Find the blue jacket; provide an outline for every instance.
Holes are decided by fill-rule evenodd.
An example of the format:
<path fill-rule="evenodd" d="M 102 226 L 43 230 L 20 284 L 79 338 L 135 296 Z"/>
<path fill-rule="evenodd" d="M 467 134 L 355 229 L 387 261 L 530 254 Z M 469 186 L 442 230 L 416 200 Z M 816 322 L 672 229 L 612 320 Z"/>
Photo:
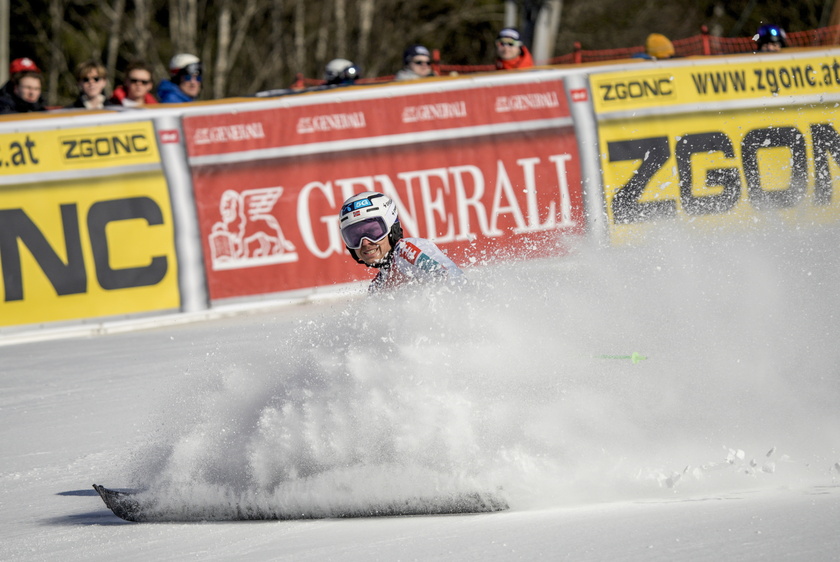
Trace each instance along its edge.
<path fill-rule="evenodd" d="M 157 96 L 161 103 L 180 103 L 191 102 L 195 100 L 180 89 L 179 86 L 168 80 L 164 80 L 159 83 L 157 90 Z"/>

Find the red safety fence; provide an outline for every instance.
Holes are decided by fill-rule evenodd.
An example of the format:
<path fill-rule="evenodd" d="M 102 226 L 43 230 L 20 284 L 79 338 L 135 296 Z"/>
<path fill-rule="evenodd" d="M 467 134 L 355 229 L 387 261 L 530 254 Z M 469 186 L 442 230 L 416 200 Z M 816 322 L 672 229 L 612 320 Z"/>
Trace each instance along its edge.
<path fill-rule="evenodd" d="M 756 44 L 751 37 L 718 37 L 710 34 L 708 29 L 704 24 L 699 35 L 681 39 L 672 40 L 676 57 L 703 56 L 732 54 L 753 52 L 756 48 Z M 551 59 L 549 65 L 568 65 L 626 59 L 645 51 L 644 45 L 615 49 L 585 50 L 577 41 L 572 52 Z M 840 25 L 787 33 L 788 47 L 810 47 L 840 44 Z M 440 50 L 433 50 L 433 67 L 437 75 L 466 74 L 494 71 L 495 65 L 455 65 L 442 62 Z M 324 80 L 308 78 L 299 73 L 292 88 L 299 89 L 323 84 Z M 361 79 L 356 83 L 365 84 L 393 81 L 394 75 L 388 75 Z"/>

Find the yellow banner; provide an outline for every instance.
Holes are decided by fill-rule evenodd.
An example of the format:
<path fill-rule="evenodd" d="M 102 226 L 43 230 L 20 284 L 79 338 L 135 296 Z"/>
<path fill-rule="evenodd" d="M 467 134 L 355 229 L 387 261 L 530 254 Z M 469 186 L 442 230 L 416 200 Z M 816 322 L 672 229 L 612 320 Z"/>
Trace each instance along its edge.
<path fill-rule="evenodd" d="M 138 122 L 116 125 L 44 131 L 24 131 L 13 133 L 0 134 L 0 162 L 4 175 L 19 175 L 49 172 L 99 169 L 120 166 L 158 163 L 160 160 L 152 122 Z"/>
<path fill-rule="evenodd" d="M 178 308 L 180 303 L 173 223 L 167 184 L 162 172 L 145 173 L 70 181 L 0 187 L 0 266 L 3 282 L 0 286 L 0 326 L 5 326 L 108 316 Z"/>
<path fill-rule="evenodd" d="M 809 95 L 840 94 L 840 54 L 798 58 L 780 53 L 773 58 L 764 57 L 757 61 L 754 55 L 731 56 L 721 60 L 720 64 L 688 64 L 684 66 L 634 65 L 633 70 L 591 75 L 590 80 L 595 110 L 598 114 L 684 104 L 700 104 L 698 109 L 711 102 Z"/>
<path fill-rule="evenodd" d="M 765 219 L 816 222 L 834 222 L 840 217 L 840 125 L 832 104 L 745 111 L 723 111 L 710 118 L 705 114 L 610 120 L 599 126 L 601 163 L 611 238 L 615 242 L 625 242 L 656 224 L 669 220 L 690 220 L 694 225 L 752 224 Z"/>

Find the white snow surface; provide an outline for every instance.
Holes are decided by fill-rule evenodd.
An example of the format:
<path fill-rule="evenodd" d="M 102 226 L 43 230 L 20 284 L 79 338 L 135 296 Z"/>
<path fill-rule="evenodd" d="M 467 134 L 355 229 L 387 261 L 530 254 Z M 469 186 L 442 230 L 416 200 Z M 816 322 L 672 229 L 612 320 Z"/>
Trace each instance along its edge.
<path fill-rule="evenodd" d="M 176 560 L 189 559 L 310 560 L 835 560 L 840 559 L 840 290 L 840 233 L 836 227 L 815 226 L 734 232 L 659 230 L 643 246 L 616 248 L 581 246 L 565 257 L 470 266 L 466 287 L 424 286 L 373 297 L 351 294 L 311 304 L 261 308 L 229 317 L 120 333 L 0 345 L 0 560 Z M 92 482 L 116 488 L 142 488 L 166 498 L 211 506 L 232 501 L 325 518 L 267 522 L 129 523 L 115 517 L 92 490 Z M 336 517 L 393 501 L 475 491 L 501 494 L 511 509 L 490 514 L 344 518 Z M 602 356 L 628 356 L 635 352 L 648 358 L 637 361 Z"/>

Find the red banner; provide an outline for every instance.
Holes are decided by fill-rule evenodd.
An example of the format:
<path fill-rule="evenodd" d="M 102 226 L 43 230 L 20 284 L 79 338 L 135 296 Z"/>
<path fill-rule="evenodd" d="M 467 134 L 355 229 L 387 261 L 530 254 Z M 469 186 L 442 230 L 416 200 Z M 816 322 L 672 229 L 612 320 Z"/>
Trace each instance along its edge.
<path fill-rule="evenodd" d="M 371 278 L 374 273 L 353 261 L 342 244 L 337 227 L 337 212 L 343 200 L 360 191 L 381 191 L 396 200 L 405 235 L 431 238 L 461 266 L 494 259 L 514 259 L 557 254 L 563 250 L 563 234 L 582 234 L 584 225 L 579 156 L 561 80 L 461 89 L 423 94 L 399 95 L 400 87 L 387 88 L 388 96 L 372 97 L 378 90 L 360 91 L 360 99 L 342 100 L 334 94 L 312 94 L 297 105 L 254 111 L 185 117 L 184 127 L 191 164 L 211 299 L 272 293 Z"/>

